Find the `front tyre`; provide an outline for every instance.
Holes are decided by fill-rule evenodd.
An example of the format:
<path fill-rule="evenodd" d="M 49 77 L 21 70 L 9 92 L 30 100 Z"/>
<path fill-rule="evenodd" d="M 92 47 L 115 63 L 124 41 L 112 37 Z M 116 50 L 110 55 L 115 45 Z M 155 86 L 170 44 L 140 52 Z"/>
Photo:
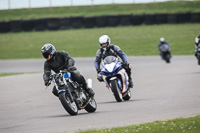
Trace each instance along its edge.
<path fill-rule="evenodd" d="M 117 80 L 111 80 L 111 85 L 112 91 L 114 95 L 117 102 L 121 102 L 122 100 L 122 94 L 120 88 L 118 86 Z"/>
<path fill-rule="evenodd" d="M 97 108 L 97 106 L 96 102 L 94 98 L 91 98 L 91 99 L 89 103 L 85 108 L 86 111 L 90 113 L 95 112 Z"/>
<path fill-rule="evenodd" d="M 198 55 L 198 65 L 200 65 L 200 55 Z"/>
<path fill-rule="evenodd" d="M 166 54 L 165 58 L 166 62 L 166 63 L 170 63 L 170 54 Z"/>
<path fill-rule="evenodd" d="M 73 116 L 73 115 L 77 115 L 78 113 L 78 108 L 75 102 L 76 101 L 71 101 L 70 97 L 68 96 L 70 95 L 65 92 L 63 92 L 59 94 L 59 98 L 61 102 L 61 103 L 65 109 L 69 114 Z"/>

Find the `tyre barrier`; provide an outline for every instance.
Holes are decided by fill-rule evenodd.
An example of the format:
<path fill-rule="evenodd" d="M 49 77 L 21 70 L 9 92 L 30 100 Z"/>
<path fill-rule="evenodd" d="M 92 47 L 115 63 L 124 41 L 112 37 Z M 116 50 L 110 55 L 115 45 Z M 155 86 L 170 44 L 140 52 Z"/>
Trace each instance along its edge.
<path fill-rule="evenodd" d="M 168 22 L 167 19 L 167 14 L 155 14 L 155 23 L 158 24 L 166 24 Z"/>
<path fill-rule="evenodd" d="M 178 23 L 177 16 L 177 14 L 168 14 L 167 21 L 168 19 L 168 23 L 172 23 L 173 24 Z"/>
<path fill-rule="evenodd" d="M 20 20 L 13 20 L 15 21 L 11 21 L 10 26 L 12 32 L 21 32 L 22 30 L 22 21 Z"/>
<path fill-rule="evenodd" d="M 194 23 L 199 22 L 200 22 L 200 13 L 190 13 L 190 18 L 191 20 L 190 21 Z"/>
<path fill-rule="evenodd" d="M 163 24 L 167 23 L 171 24 L 184 23 L 193 22 L 191 23 L 196 23 L 200 22 L 200 13 L 193 13 L 187 12 L 189 13 L 169 14 L 146 14 L 136 15 L 132 14 L 128 15 L 112 15 L 85 17 L 81 16 L 75 17 L 53 18 L 47 18 L 28 20 L 15 20 L 7 22 L 0 22 L 0 33 L 13 32 L 27 31 L 31 31 L 58 30 L 64 30 L 74 28 L 87 28 L 102 27 L 106 27 L 108 26 L 113 27 L 121 25 L 121 26 L 136 25 L 147 24 L 145 25 L 158 24 Z"/>
<path fill-rule="evenodd" d="M 58 29 L 63 30 L 70 29 L 71 27 L 71 18 L 67 17 L 69 18 L 63 18 L 59 19 L 60 28 Z"/>
<path fill-rule="evenodd" d="M 133 15 L 132 18 L 132 24 L 135 25 L 140 25 L 144 23 L 144 15 Z"/>
<path fill-rule="evenodd" d="M 120 21 L 119 16 L 115 15 L 117 16 L 108 16 L 108 26 L 115 27 L 113 26 L 118 26 L 119 24 L 119 19 Z"/>
<path fill-rule="evenodd" d="M 177 19 L 178 23 L 183 23 L 190 22 L 190 13 L 183 13 L 181 14 L 177 14 Z"/>
<path fill-rule="evenodd" d="M 85 17 L 83 21 L 85 29 L 86 28 L 92 28 L 96 26 L 96 22 L 95 17 Z"/>
<path fill-rule="evenodd" d="M 132 15 L 121 15 L 120 18 L 120 20 L 119 24 L 123 26 L 133 25 L 132 24 Z"/>
<path fill-rule="evenodd" d="M 0 22 L 0 33 L 6 33 L 11 31 L 10 26 L 10 22 Z"/>
<path fill-rule="evenodd" d="M 107 20 L 108 16 L 97 16 L 96 18 L 95 16 L 96 26 L 99 27 L 104 27 L 108 26 L 108 18 Z"/>
<path fill-rule="evenodd" d="M 34 20 L 23 20 L 22 23 L 22 30 L 25 31 L 33 31 L 35 27 L 35 23 Z"/>
<path fill-rule="evenodd" d="M 146 15 L 145 13 L 144 18 L 144 24 L 149 25 L 155 24 L 155 15 L 154 14 L 150 14 Z"/>
<path fill-rule="evenodd" d="M 38 31 L 43 31 L 47 29 L 47 19 L 36 19 L 35 22 L 35 30 Z"/>
<path fill-rule="evenodd" d="M 60 27 L 59 19 L 57 18 L 49 18 L 51 19 L 47 19 L 47 29 L 50 30 L 58 30 Z"/>
<path fill-rule="evenodd" d="M 76 28 L 82 28 L 83 26 L 83 17 L 72 17 L 72 28 L 78 29 Z"/>

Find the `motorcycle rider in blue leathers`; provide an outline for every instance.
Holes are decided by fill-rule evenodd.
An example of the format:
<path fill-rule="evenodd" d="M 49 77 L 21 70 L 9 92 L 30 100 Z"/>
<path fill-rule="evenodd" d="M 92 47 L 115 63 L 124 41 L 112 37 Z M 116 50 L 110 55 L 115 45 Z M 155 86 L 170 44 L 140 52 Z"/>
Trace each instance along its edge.
<path fill-rule="evenodd" d="M 158 44 L 158 49 L 160 53 L 160 55 L 162 58 L 163 60 L 163 54 L 161 50 L 161 46 L 165 44 L 169 46 L 169 52 L 171 56 L 170 44 L 166 41 L 165 40 L 162 36 L 160 39 L 160 42 Z"/>
<path fill-rule="evenodd" d="M 69 69 L 73 80 L 79 83 L 91 97 L 95 94 L 92 89 L 88 88 L 85 79 L 80 73 L 74 66 L 75 62 L 74 60 L 67 52 L 63 51 L 56 51 L 55 47 L 51 44 L 47 43 L 49 44 L 45 44 L 41 49 L 42 54 L 43 56 L 46 60 L 44 64 L 44 72 L 43 77 L 45 86 L 48 86 L 49 84 L 49 77 L 51 73 L 51 69 L 52 70 L 56 73 L 57 73 L 61 70 L 67 69 L 69 72 Z M 55 96 L 58 96 L 57 91 L 55 85 L 52 92 Z"/>
<path fill-rule="evenodd" d="M 200 45 L 200 35 L 199 35 L 195 37 L 195 55 L 197 58 L 197 49 Z"/>
<path fill-rule="evenodd" d="M 133 84 L 131 76 L 131 66 L 128 62 L 127 59 L 127 55 L 123 52 L 121 50 L 119 46 L 113 44 L 109 44 L 111 43 L 111 41 L 108 35 L 103 35 L 99 38 L 100 50 L 99 48 L 96 54 L 96 58 L 94 62 L 95 67 L 97 72 L 97 74 L 99 74 L 101 70 L 100 67 L 101 60 L 105 59 L 108 56 L 115 56 L 115 57 L 119 56 L 121 58 L 122 62 L 122 66 L 126 71 L 128 75 L 129 79 L 129 87 L 132 88 L 133 86 Z M 100 81 L 98 78 L 98 77 L 96 78 Z"/>

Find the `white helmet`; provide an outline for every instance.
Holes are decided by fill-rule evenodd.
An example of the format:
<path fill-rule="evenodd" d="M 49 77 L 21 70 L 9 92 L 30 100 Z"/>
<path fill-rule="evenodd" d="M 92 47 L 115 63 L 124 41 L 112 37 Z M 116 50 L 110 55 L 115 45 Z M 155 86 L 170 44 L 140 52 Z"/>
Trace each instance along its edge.
<path fill-rule="evenodd" d="M 160 42 L 164 42 L 165 40 L 162 36 L 160 39 Z"/>
<path fill-rule="evenodd" d="M 99 43 L 101 48 L 102 46 L 102 44 L 107 43 L 108 45 L 106 46 L 110 45 L 111 41 L 108 35 L 103 35 L 99 38 Z"/>
<path fill-rule="evenodd" d="M 195 39 L 195 43 L 199 43 L 200 39 L 200 35 L 198 35 Z"/>

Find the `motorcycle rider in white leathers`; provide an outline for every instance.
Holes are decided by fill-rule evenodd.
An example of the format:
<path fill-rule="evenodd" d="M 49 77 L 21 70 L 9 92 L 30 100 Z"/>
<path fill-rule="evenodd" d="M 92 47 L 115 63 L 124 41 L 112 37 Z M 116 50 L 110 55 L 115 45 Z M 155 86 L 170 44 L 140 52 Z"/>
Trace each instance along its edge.
<path fill-rule="evenodd" d="M 111 43 L 111 41 L 108 35 L 103 35 L 99 38 L 100 50 L 99 48 L 96 54 L 96 58 L 94 62 L 97 73 L 98 74 L 99 74 L 101 70 L 100 67 L 101 60 L 105 59 L 108 56 L 115 56 L 115 57 L 119 56 L 121 58 L 122 62 L 122 66 L 126 71 L 128 75 L 129 79 L 129 87 L 133 88 L 133 84 L 131 76 L 131 65 L 128 63 L 126 54 L 123 52 L 121 50 L 119 46 L 113 44 L 109 44 Z M 97 78 L 99 81 L 98 77 Z"/>

